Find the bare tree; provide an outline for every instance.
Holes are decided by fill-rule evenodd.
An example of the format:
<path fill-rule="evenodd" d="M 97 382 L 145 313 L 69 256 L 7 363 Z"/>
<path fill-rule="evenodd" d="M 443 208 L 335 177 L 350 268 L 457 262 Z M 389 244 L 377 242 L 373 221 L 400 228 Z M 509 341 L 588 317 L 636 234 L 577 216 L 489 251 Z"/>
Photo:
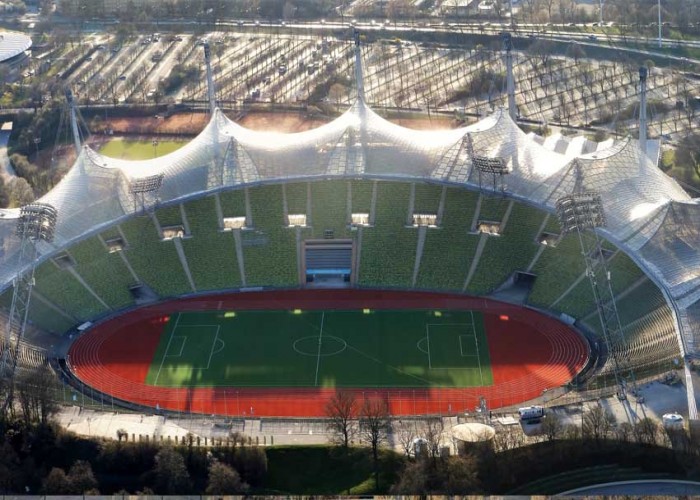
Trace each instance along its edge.
<path fill-rule="evenodd" d="M 583 420 L 582 433 L 585 438 L 592 438 L 597 442 L 605 438 L 610 432 L 615 421 L 614 416 L 609 410 L 605 410 L 600 406 L 594 406 L 589 412 L 584 415 Z"/>
<path fill-rule="evenodd" d="M 377 398 L 370 398 L 365 400 L 361 409 L 359 425 L 360 439 L 365 443 L 370 446 L 372 453 L 375 477 L 375 488 L 379 490 L 379 470 L 378 465 L 379 453 L 379 449 L 387 440 L 390 427 L 389 410 L 388 404 L 386 400 Z"/>
<path fill-rule="evenodd" d="M 525 440 L 524 434 L 520 426 L 506 426 L 496 432 L 494 439 L 494 447 L 497 452 L 507 451 L 522 446 Z"/>
<path fill-rule="evenodd" d="M 551 412 L 546 415 L 542 424 L 542 431 L 548 441 L 553 441 L 560 437 L 564 429 L 561 421 L 558 415 L 552 412 Z"/>
<path fill-rule="evenodd" d="M 421 428 L 422 437 L 426 439 L 429 453 L 432 458 L 436 458 L 440 456 L 440 445 L 444 428 L 444 424 L 442 418 L 432 418 L 425 421 Z"/>
<path fill-rule="evenodd" d="M 633 433 L 637 442 L 646 444 L 657 445 L 660 437 L 659 426 L 656 422 L 649 418 L 643 418 L 634 424 Z"/>
<path fill-rule="evenodd" d="M 413 442 L 417 434 L 417 431 L 415 421 L 405 420 L 397 420 L 392 423 L 392 434 L 398 442 L 407 457 L 414 455 L 414 446 Z"/>
<path fill-rule="evenodd" d="M 54 388 L 56 380 L 48 367 L 41 366 L 21 374 L 17 379 L 17 398 L 25 420 L 28 424 L 31 422 L 37 422 L 43 424 L 48 423 L 50 417 L 58 411 L 58 407 L 54 402 L 52 398 L 52 389 Z"/>
<path fill-rule="evenodd" d="M 329 419 L 328 425 L 328 429 L 331 433 L 333 442 L 347 448 L 355 435 L 356 431 L 354 420 L 357 415 L 357 404 L 355 394 L 350 391 L 338 390 L 326 405 L 325 411 L 326 415 Z"/>

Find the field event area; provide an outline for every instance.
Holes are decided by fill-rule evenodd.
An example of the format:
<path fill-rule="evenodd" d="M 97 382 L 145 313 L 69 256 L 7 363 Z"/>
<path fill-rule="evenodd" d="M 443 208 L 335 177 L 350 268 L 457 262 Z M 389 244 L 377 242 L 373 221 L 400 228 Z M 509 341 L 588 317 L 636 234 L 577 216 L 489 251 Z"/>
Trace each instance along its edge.
<path fill-rule="evenodd" d="M 78 379 L 115 398 L 156 408 L 210 414 L 239 415 L 253 407 L 257 416 L 323 416 L 325 405 L 339 386 L 361 394 L 380 394 L 389 404 L 392 414 L 401 415 L 473 410 L 483 395 L 495 407 L 523 402 L 571 380 L 587 362 L 588 352 L 584 339 L 558 320 L 528 309 L 486 299 L 439 293 L 329 289 L 238 293 L 180 299 L 143 307 L 100 323 L 73 343 L 67 360 Z"/>
<path fill-rule="evenodd" d="M 464 387 L 492 385 L 492 380 L 487 343 L 481 313 L 468 311 L 306 311 L 298 309 L 290 311 L 212 312 L 180 313 L 171 316 L 163 332 L 146 380 L 147 384 L 178 387 L 218 386 L 279 387 Z"/>

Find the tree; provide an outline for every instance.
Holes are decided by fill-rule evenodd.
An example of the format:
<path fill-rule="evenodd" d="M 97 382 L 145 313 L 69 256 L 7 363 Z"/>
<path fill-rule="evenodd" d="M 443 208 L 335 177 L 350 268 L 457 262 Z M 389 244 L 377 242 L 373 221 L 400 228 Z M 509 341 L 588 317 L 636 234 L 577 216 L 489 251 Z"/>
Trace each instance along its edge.
<path fill-rule="evenodd" d="M 406 457 L 411 457 L 414 453 L 414 445 L 413 441 L 416 436 L 416 429 L 415 422 L 406 420 L 398 420 L 392 423 L 392 434 L 398 442 Z"/>
<path fill-rule="evenodd" d="M 209 468 L 209 478 L 205 493 L 208 495 L 227 495 L 245 493 L 250 486 L 241 480 L 240 476 L 236 470 L 226 464 L 216 461 Z"/>
<path fill-rule="evenodd" d="M 700 176 L 700 134 L 693 133 L 686 136 L 680 140 L 675 154 L 676 164 L 692 168 L 696 175 Z M 687 177 L 692 180 L 692 175 Z"/>
<path fill-rule="evenodd" d="M 98 489 L 98 483 L 94 476 L 91 465 L 87 462 L 78 459 L 71 467 L 67 477 L 70 487 L 71 493 L 80 495 L 87 494 L 99 494 Z"/>
<path fill-rule="evenodd" d="M 585 438 L 591 438 L 598 442 L 606 437 L 611 430 L 615 421 L 614 415 L 608 410 L 603 409 L 601 406 L 594 406 L 589 412 L 585 414 L 583 418 L 582 433 Z"/>
<path fill-rule="evenodd" d="M 44 366 L 39 366 L 27 372 L 23 372 L 17 379 L 17 398 L 25 420 L 26 425 L 34 422 L 46 425 L 54 414 L 57 413 L 59 408 L 53 400 L 52 389 L 55 385 L 55 379 L 50 369 Z"/>
<path fill-rule="evenodd" d="M 14 449 L 7 441 L 3 441 L 0 445 L 0 492 L 7 493 L 7 492 L 18 491 L 21 487 L 22 480 L 20 466 L 20 458 Z"/>
<path fill-rule="evenodd" d="M 159 451 L 155 458 L 155 489 L 160 494 L 181 494 L 189 492 L 192 486 L 188 470 L 186 468 L 184 459 L 181 454 L 171 447 L 166 446 Z"/>
<path fill-rule="evenodd" d="M 0 175 L 0 208 L 6 208 L 9 203 L 9 198 L 8 187 L 5 182 L 3 177 Z"/>
<path fill-rule="evenodd" d="M 658 444 L 659 434 L 659 426 L 655 421 L 650 418 L 643 418 L 634 424 L 633 433 L 637 442 L 647 444 L 654 445 Z"/>
<path fill-rule="evenodd" d="M 392 488 L 392 493 L 396 494 L 417 495 L 426 496 L 429 492 L 429 472 L 425 460 L 414 460 L 408 462 L 399 475 L 397 481 Z"/>
<path fill-rule="evenodd" d="M 505 426 L 495 434 L 493 443 L 495 451 L 500 452 L 511 450 L 522 446 L 525 440 L 524 434 L 520 426 Z"/>
<path fill-rule="evenodd" d="M 584 49 L 577 43 L 571 43 L 568 47 L 566 51 L 566 55 L 571 58 L 573 58 L 575 63 L 578 64 L 579 59 L 586 57 L 586 53 Z"/>
<path fill-rule="evenodd" d="M 377 398 L 369 398 L 364 401 L 360 414 L 359 429 L 361 440 L 370 446 L 372 453 L 375 478 L 375 488 L 379 490 L 379 470 L 378 466 L 379 452 L 379 448 L 387 441 L 390 424 L 388 404 L 386 400 Z"/>
<path fill-rule="evenodd" d="M 14 177 L 7 186 L 7 192 L 9 200 L 8 207 L 19 207 L 31 203 L 34 199 L 34 193 L 31 187 L 27 181 L 20 177 Z"/>
<path fill-rule="evenodd" d="M 443 492 L 448 495 L 463 495 L 466 493 L 474 493 L 478 492 L 479 484 L 477 473 L 477 462 L 473 456 L 469 455 L 468 456 L 452 457 L 446 461 L 444 475 L 443 488 Z"/>
<path fill-rule="evenodd" d="M 550 411 L 546 416 L 542 424 L 542 431 L 548 441 L 554 441 L 561 435 L 563 430 L 563 426 L 560 419 L 558 415 Z"/>
<path fill-rule="evenodd" d="M 326 405 L 325 411 L 326 415 L 329 419 L 328 425 L 328 429 L 331 433 L 331 440 L 347 449 L 356 432 L 356 428 L 353 421 L 356 417 L 356 408 L 357 404 L 355 394 L 352 392 L 344 390 L 338 390 L 331 398 Z"/>
<path fill-rule="evenodd" d="M 70 483 L 65 473 L 62 469 L 54 467 L 44 479 L 42 482 L 42 486 L 41 490 L 43 494 L 55 495 L 64 494 L 71 494 Z"/>
<path fill-rule="evenodd" d="M 428 451 L 429 455 L 434 459 L 440 456 L 440 445 L 442 440 L 444 428 L 444 424 L 442 418 L 431 418 L 424 422 L 421 428 L 422 437 L 427 441 Z"/>

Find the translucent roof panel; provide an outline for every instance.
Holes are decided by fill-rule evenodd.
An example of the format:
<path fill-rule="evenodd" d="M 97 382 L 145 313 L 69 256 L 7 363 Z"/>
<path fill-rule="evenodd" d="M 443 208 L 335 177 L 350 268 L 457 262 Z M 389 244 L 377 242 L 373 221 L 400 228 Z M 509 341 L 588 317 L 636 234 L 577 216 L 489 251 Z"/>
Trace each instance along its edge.
<path fill-rule="evenodd" d="M 640 256 L 662 275 L 664 281 L 672 295 L 679 298 L 700 286 L 700 205 L 695 201 L 675 202 L 670 204 L 666 211 L 664 219 L 653 236 L 640 250 Z"/>

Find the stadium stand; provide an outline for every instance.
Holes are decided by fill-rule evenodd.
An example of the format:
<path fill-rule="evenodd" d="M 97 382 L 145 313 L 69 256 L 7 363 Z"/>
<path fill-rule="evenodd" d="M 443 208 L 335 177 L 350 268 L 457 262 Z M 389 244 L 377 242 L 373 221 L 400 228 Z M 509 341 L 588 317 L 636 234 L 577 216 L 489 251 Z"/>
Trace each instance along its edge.
<path fill-rule="evenodd" d="M 340 181 L 334 180 L 323 182 L 315 182 L 311 184 L 312 201 L 311 208 L 312 232 L 313 238 L 324 238 L 324 230 L 332 230 L 335 238 L 343 238 L 350 237 L 350 231 L 348 230 L 347 211 L 348 187 L 348 181 Z"/>
<path fill-rule="evenodd" d="M 642 284 L 630 291 L 630 293 L 621 298 L 617 301 L 617 305 L 621 321 L 623 325 L 628 324 L 651 311 L 667 306 L 663 295 L 656 285 L 650 280 L 646 279 Z"/>
<path fill-rule="evenodd" d="M 30 303 L 30 320 L 31 324 L 51 334 L 61 335 L 80 321 L 75 319 L 71 319 L 64 314 L 60 314 L 54 309 L 49 306 L 34 293 Z"/>
<path fill-rule="evenodd" d="M 150 216 L 142 216 L 131 219 L 119 226 L 126 239 L 127 247 L 124 254 L 139 280 L 149 286 L 162 297 L 168 297 L 192 292 L 179 258 L 173 241 L 162 241 Z M 166 209 L 166 211 L 158 210 L 166 221 L 170 221 L 170 216 L 177 215 L 176 221 L 180 221 L 179 209 Z"/>
<path fill-rule="evenodd" d="M 449 188 L 446 193 L 445 210 L 440 228 L 427 232 L 417 283 L 417 287 L 428 289 L 439 289 L 457 291 L 461 291 L 479 238 L 479 235 L 469 234 L 469 228 L 475 210 L 478 194 L 453 188 Z M 445 252 L 445 248 L 449 248 L 450 252 Z"/>
<path fill-rule="evenodd" d="M 428 184 L 416 183 L 415 188 L 414 213 L 437 214 L 442 190 L 442 186 Z"/>
<path fill-rule="evenodd" d="M 35 272 L 36 288 L 37 292 L 70 315 L 83 321 L 107 312 L 107 308 L 85 288 L 67 268 L 61 270 L 51 259 L 38 267 Z"/>
<path fill-rule="evenodd" d="M 223 217 L 246 217 L 245 196 L 244 190 L 240 189 L 239 190 L 227 191 L 223 192 L 218 195 L 219 197 Z"/>
<path fill-rule="evenodd" d="M 579 283 L 557 303 L 553 305 L 554 309 L 564 312 L 574 317 L 581 318 L 594 311 L 595 307 L 591 286 L 589 280 L 585 279 L 580 279 Z M 642 272 L 630 258 L 622 252 L 618 251 L 612 255 L 608 263 L 608 268 L 610 272 L 613 291 L 616 295 L 621 294 L 631 286 L 643 276 Z"/>
<path fill-rule="evenodd" d="M 117 251 L 111 254 L 98 237 L 94 237 L 83 241 L 71 247 L 70 253 L 75 262 L 75 270 L 95 292 L 103 300 L 113 309 L 118 310 L 133 305 L 134 301 L 128 290 L 134 281 Z"/>
<path fill-rule="evenodd" d="M 201 199 L 186 203 L 184 207 L 191 233 L 191 237 L 183 240 L 182 244 L 197 291 L 228 289 L 239 287 L 242 283 L 239 270 L 234 237 L 232 231 L 219 231 L 214 197 L 206 197 Z"/>
<path fill-rule="evenodd" d="M 357 212 L 370 213 L 373 186 L 374 182 L 370 181 L 361 181 L 357 180 L 352 182 L 352 211 Z"/>
<path fill-rule="evenodd" d="M 376 208 L 375 227 L 363 228 L 359 279 L 359 283 L 364 286 L 410 287 L 413 273 L 418 232 L 416 228 L 406 228 L 406 218 L 410 188 L 409 183 L 380 182 L 378 186 Z"/>
<path fill-rule="evenodd" d="M 249 190 L 254 230 L 242 232 L 242 240 L 246 282 L 246 286 L 293 286 L 298 283 L 296 237 L 296 229 L 284 227 L 283 214 L 282 192 L 281 185 L 269 185 Z"/>
<path fill-rule="evenodd" d="M 304 182 L 305 183 L 291 183 L 285 184 L 285 188 L 288 208 L 288 214 L 307 214 L 307 190 L 308 183 Z"/>
<path fill-rule="evenodd" d="M 487 238 L 486 245 L 480 258 L 476 272 L 469 284 L 468 291 L 475 294 L 484 294 L 492 291 L 504 282 L 516 271 L 525 269 L 534 256 L 538 248 L 536 241 L 537 233 L 545 215 L 535 208 L 515 203 L 500 236 L 491 236 Z M 492 203 L 485 204 L 482 199 L 482 208 L 488 208 L 486 217 L 504 217 L 500 213 L 502 206 L 493 207 Z"/>
<path fill-rule="evenodd" d="M 555 247 L 546 247 L 533 267 L 532 272 L 538 276 L 527 301 L 533 305 L 546 308 L 557 300 L 585 270 L 585 264 L 581 256 L 579 240 L 575 233 L 563 237 Z"/>

